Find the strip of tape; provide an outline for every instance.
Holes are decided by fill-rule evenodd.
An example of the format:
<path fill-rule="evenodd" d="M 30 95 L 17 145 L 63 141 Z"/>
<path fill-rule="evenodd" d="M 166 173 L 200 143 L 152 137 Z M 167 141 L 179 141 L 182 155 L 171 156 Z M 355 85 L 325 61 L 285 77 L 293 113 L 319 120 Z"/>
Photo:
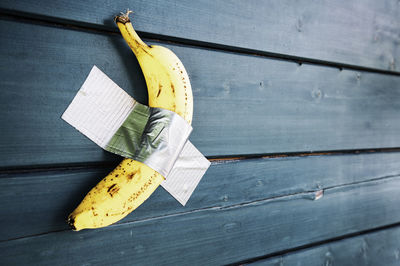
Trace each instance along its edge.
<path fill-rule="evenodd" d="M 106 146 L 102 147 L 106 150 L 122 156 L 128 158 L 144 163 L 165 177 L 167 177 L 184 146 L 193 128 L 181 117 L 177 114 L 171 111 L 159 108 L 152 108 L 136 102 L 127 118 L 112 136 Z"/>
<path fill-rule="evenodd" d="M 166 179 L 161 185 L 184 206 L 211 163 L 187 140 L 192 128 L 185 120 L 175 113 L 161 108 L 151 108 L 137 102 L 95 66 L 94 66 L 87 78 L 70 105 L 62 116 L 63 119 L 105 150 L 115 153 L 124 157 L 131 158 L 144 163 L 164 176 Z"/>

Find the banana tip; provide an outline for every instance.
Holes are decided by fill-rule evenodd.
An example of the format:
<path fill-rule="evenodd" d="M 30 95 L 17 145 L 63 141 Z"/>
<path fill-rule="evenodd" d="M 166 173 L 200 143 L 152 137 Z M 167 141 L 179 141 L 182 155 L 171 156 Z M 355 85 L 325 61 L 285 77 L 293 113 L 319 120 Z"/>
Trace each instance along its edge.
<path fill-rule="evenodd" d="M 76 227 L 75 226 L 75 219 L 71 216 L 69 216 L 67 220 L 67 224 L 69 225 L 72 230 L 77 231 Z"/>
<path fill-rule="evenodd" d="M 120 15 L 118 15 L 114 17 L 114 21 L 115 23 L 119 22 L 124 24 L 130 22 L 129 14 L 134 12 L 132 11 L 128 9 L 127 9 L 126 13 L 121 12 Z"/>

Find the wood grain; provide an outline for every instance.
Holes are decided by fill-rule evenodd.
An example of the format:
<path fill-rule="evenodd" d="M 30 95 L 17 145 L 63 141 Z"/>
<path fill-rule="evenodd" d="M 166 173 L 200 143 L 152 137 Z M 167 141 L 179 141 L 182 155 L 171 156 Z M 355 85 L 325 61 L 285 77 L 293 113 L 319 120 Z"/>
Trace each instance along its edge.
<path fill-rule="evenodd" d="M 88 230 L 79 232 L 63 231 L 13 240 L 0 243 L 2 261 L 5 265 L 26 264 L 55 265 L 64 263 L 71 264 L 114 264 L 131 265 L 133 262 L 138 265 L 180 264 L 209 265 L 233 263 L 255 257 L 264 256 L 275 252 L 373 228 L 377 228 L 398 222 L 400 218 L 400 177 L 394 177 L 370 182 L 339 187 L 325 190 L 322 198 L 315 200 L 315 193 L 313 192 L 228 207 L 207 208 L 186 213 L 165 216 L 114 226 L 99 230 Z"/>
<path fill-rule="evenodd" d="M 295 152 L 300 151 L 339 150 L 400 147 L 400 101 L 400 77 L 308 65 L 269 59 L 160 43 L 172 49 L 182 60 L 191 78 L 195 102 L 192 141 L 206 156 L 215 156 Z M 120 36 L 115 36 L 27 24 L 18 22 L 3 21 L 0 26 L 2 37 L 2 44 L 0 48 L 1 69 L 0 76 L 0 122 L 2 134 L 0 141 L 0 167 L 14 167 L 71 163 L 104 162 L 116 162 L 119 158 L 103 151 L 60 118 L 86 77 L 93 65 L 97 65 L 118 84 L 142 103 L 147 102 L 144 79 L 136 60 Z"/>
<path fill-rule="evenodd" d="M 0 188 L 0 265 L 222 265 L 269 257 L 253 265 L 398 265 L 400 254 L 400 183 L 399 152 L 383 153 L 381 148 L 400 148 L 400 67 L 400 19 L 400 1 L 341 0 L 330 3 L 301 0 L 295 2 L 287 0 L 265 3 L 242 1 L 146 1 L 133 0 L 97 1 L 18 1 L 2 0 L 0 4 Z M 205 155 L 216 157 L 264 154 L 375 149 L 379 153 L 311 156 L 214 161 L 185 208 L 160 188 L 140 207 L 119 223 L 103 229 L 74 232 L 68 229 L 64 220 L 91 187 L 110 171 L 121 158 L 105 152 L 59 118 L 83 82 L 92 66 L 96 65 L 140 102 L 147 103 L 146 86 L 139 65 L 117 31 L 111 18 L 128 7 L 134 10 L 133 25 L 145 36 L 152 38 L 151 44 L 163 45 L 171 49 L 181 58 L 191 78 L 195 102 L 192 141 Z M 71 165 L 83 167 L 74 170 Z"/>
<path fill-rule="evenodd" d="M 302 193 L 314 192 L 339 186 L 364 182 L 400 175 L 400 169 L 398 165 L 400 158 L 400 153 L 329 156 L 320 156 L 268 159 L 259 159 L 214 163 L 209 169 L 185 207 L 183 207 L 163 189 L 159 189 L 141 206 L 127 217 L 120 222 L 124 223 L 194 211 L 206 208 L 225 207 L 273 198 Z M 76 207 L 87 192 L 113 168 L 67 171 L 55 171 L 4 175 L 0 176 L 0 186 L 2 190 L 0 197 L 3 206 L 0 210 L 0 229 L 0 241 L 67 229 L 65 218 Z"/>
<path fill-rule="evenodd" d="M 398 31 L 400 24 L 400 6 L 397 0 L 376 1 L 372 0 L 343 0 L 331 2 L 311 1 L 303 0 L 294 2 L 289 0 L 265 3 L 244 1 L 184 1 L 173 0 L 139 1 L 118 0 L 114 1 L 76 1 L 72 4 L 64 1 L 22 1 L 2 0 L 0 7 L 12 12 L 25 12 L 64 21 L 69 24 L 83 24 L 100 25 L 114 30 L 113 17 L 128 8 L 134 10 L 134 25 L 138 30 L 157 35 L 169 35 L 170 39 L 177 38 L 226 46 L 232 46 L 280 55 L 284 57 L 292 56 L 346 64 L 399 72 L 400 52 L 398 48 L 400 38 Z"/>
<path fill-rule="evenodd" d="M 400 226 L 383 230 L 333 242 L 287 254 L 281 256 L 246 264 L 251 266 L 294 265 L 300 266 L 341 265 L 376 265 L 395 266 L 399 265 L 400 255 Z"/>

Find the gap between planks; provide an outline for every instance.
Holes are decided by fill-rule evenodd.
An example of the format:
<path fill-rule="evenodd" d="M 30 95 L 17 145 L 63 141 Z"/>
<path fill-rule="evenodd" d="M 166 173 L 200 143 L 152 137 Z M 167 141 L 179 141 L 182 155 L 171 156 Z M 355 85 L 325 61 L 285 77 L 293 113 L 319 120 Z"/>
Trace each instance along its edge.
<path fill-rule="evenodd" d="M 257 257 L 229 264 L 226 266 L 244 265 L 256 262 L 261 260 L 270 259 L 277 257 L 283 256 L 288 254 L 316 247 L 321 245 L 330 244 L 347 239 L 365 235 L 377 232 L 382 230 L 391 229 L 398 227 L 400 228 L 400 222 L 395 223 L 379 227 L 369 229 L 353 233 L 347 234 L 332 238 L 310 243 L 308 244 L 295 247 L 264 255 L 264 256 Z"/>
<path fill-rule="evenodd" d="M 108 226 L 108 228 L 140 223 L 172 217 L 174 217 L 196 213 L 213 210 L 218 211 L 237 208 L 240 208 L 257 204 L 262 204 L 273 201 L 302 199 L 317 200 L 327 191 L 334 189 L 355 186 L 353 185 L 370 184 L 372 185 L 380 181 L 386 181 L 392 179 L 400 178 L 400 175 L 388 175 L 367 180 L 348 183 L 335 186 L 329 186 L 315 190 L 304 191 L 276 196 L 245 202 L 243 202 L 226 206 L 214 206 L 195 209 L 188 211 L 178 212 L 139 219 L 131 221 L 114 224 Z M 389 228 L 397 226 L 400 226 L 400 222 L 383 226 L 339 236 L 334 238 L 311 243 L 304 245 L 268 254 L 258 257 L 232 264 L 233 265 L 248 263 L 277 256 L 296 251 L 340 240 Z M 41 236 L 71 230 L 69 229 L 64 229 L 62 230 L 56 230 L 43 233 L 28 235 L 21 237 L 0 240 L 0 243 L 10 241 L 21 239 L 32 238 Z"/>
<path fill-rule="evenodd" d="M 346 150 L 315 151 L 305 152 L 307 151 L 299 152 L 275 153 L 254 154 L 223 156 L 205 156 L 211 162 L 211 166 L 225 163 L 229 163 L 247 160 L 262 159 L 297 158 L 296 157 L 326 156 L 351 155 L 355 155 L 379 153 L 391 153 L 400 152 L 400 147 L 394 148 L 382 148 L 368 149 Z M 0 179 L 2 175 L 28 173 L 63 171 L 73 171 L 97 169 L 105 169 L 115 167 L 119 162 L 119 158 L 114 161 L 106 162 L 59 164 L 16 167 L 6 167 L 0 168 Z"/>
<path fill-rule="evenodd" d="M 303 64 L 307 64 L 337 68 L 340 72 L 344 69 L 383 74 L 389 75 L 400 76 L 400 72 L 393 71 L 336 62 L 289 55 L 239 47 L 190 39 L 139 31 L 138 34 L 142 36 L 144 39 L 159 42 L 164 42 L 173 44 L 182 45 L 215 50 L 220 51 L 241 54 L 264 57 L 272 59 L 288 61 L 298 63 L 300 67 Z M 118 28 L 113 29 L 103 25 L 60 18 L 56 17 L 39 15 L 27 12 L 16 11 L 2 8 L 0 8 L 0 19 L 4 19 L 14 21 L 19 21 L 29 23 L 60 27 L 75 30 L 94 32 L 105 34 L 119 34 Z"/>

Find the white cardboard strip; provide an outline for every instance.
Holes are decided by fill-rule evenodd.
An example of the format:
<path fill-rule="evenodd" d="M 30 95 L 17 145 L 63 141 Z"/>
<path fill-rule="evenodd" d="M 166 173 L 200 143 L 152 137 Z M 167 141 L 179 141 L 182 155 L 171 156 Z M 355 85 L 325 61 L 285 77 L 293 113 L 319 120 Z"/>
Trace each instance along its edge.
<path fill-rule="evenodd" d="M 107 144 L 115 133 L 120 127 L 132 110 L 136 101 L 117 85 L 95 66 L 93 67 L 84 83 L 67 109 L 62 116 L 63 121 L 64 120 L 101 147 L 105 148 Z"/>
<path fill-rule="evenodd" d="M 86 80 L 69 106 L 62 116 L 64 120 L 90 139 L 104 149 L 107 144 L 123 123 L 131 112 L 137 102 L 94 65 Z M 210 165 L 210 163 L 194 146 L 190 141 L 187 141 L 173 167 L 167 176 L 165 181 L 161 185 L 175 198 L 183 205 L 185 205 Z"/>
<path fill-rule="evenodd" d="M 210 166 L 210 163 L 193 144 L 189 141 L 187 141 L 174 166 L 167 177 L 161 185 L 172 195 L 184 206 L 192 194 L 199 183 L 202 177 Z"/>

